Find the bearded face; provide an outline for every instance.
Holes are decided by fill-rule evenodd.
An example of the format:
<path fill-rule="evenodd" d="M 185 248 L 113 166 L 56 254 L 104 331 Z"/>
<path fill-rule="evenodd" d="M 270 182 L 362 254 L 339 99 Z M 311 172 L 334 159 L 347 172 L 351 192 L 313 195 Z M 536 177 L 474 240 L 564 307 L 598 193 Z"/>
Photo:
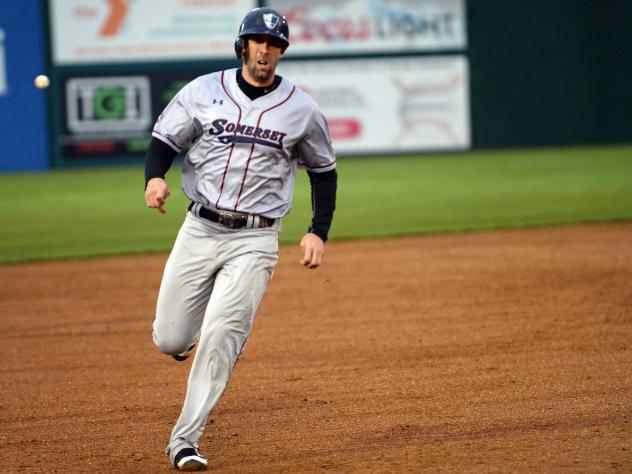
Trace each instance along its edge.
<path fill-rule="evenodd" d="M 265 86 L 269 85 L 273 82 L 275 74 L 275 70 L 285 50 L 285 46 L 281 41 L 274 37 L 266 35 L 256 35 L 247 37 L 243 55 L 245 72 L 244 76 L 247 82 L 250 82 L 257 86 Z"/>

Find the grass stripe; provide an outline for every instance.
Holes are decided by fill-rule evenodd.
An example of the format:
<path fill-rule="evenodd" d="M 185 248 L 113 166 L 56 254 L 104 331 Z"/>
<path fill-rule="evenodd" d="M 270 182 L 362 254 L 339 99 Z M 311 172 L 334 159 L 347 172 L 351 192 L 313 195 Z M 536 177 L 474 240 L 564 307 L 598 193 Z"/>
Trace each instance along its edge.
<path fill-rule="evenodd" d="M 338 168 L 339 178 L 338 207 L 331 235 L 332 240 L 557 224 L 632 219 L 632 146 L 612 146 L 553 149 L 500 151 L 397 157 L 340 158 Z M 185 212 L 186 201 L 179 188 L 179 167 L 175 165 L 167 177 L 172 191 L 166 216 L 145 208 L 143 196 L 143 168 L 139 166 L 95 169 L 56 170 L 42 173 L 0 175 L 0 262 L 79 257 L 169 250 Z M 306 174 L 299 170 L 292 214 L 284 220 L 283 243 L 298 242 L 309 222 L 310 212 L 309 186 Z"/>

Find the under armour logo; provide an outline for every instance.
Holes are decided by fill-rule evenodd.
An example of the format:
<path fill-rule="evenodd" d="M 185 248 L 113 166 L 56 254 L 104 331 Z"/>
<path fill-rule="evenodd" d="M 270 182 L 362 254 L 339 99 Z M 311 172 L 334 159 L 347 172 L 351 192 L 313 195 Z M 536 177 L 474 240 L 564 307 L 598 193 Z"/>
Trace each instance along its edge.
<path fill-rule="evenodd" d="M 213 105 L 220 104 L 218 105 L 223 105 L 223 99 L 213 99 L 212 102 Z"/>

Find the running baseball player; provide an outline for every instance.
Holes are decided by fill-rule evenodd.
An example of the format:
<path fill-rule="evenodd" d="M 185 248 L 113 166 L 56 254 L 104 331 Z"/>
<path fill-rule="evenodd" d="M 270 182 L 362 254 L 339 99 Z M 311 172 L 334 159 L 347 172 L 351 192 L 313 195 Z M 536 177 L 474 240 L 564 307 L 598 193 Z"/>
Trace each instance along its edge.
<path fill-rule="evenodd" d="M 336 158 L 325 119 L 313 100 L 289 81 L 275 74 L 276 67 L 289 45 L 289 28 L 285 18 L 272 8 L 258 8 L 249 12 L 242 21 L 235 45 L 236 56 L 242 61 L 242 68 L 221 71 L 198 77 L 183 88 L 167 106 L 156 122 L 146 160 L 146 205 L 163 213 L 170 191 L 164 178 L 176 155 L 190 145 L 183 164 L 182 188 L 190 203 L 187 214 L 166 264 L 157 302 L 156 316 L 153 325 L 153 341 L 160 350 L 180 361 L 185 359 L 195 350 L 184 405 L 172 432 L 166 451 L 174 468 L 182 470 L 206 470 L 208 460 L 198 451 L 201 436 L 210 413 L 227 386 L 232 370 L 245 346 L 255 314 L 278 260 L 278 240 L 282 218 L 290 211 L 296 167 L 306 168 L 311 183 L 313 216 L 307 232 L 300 243 L 303 253 L 301 264 L 310 269 L 320 266 L 334 211 L 337 185 Z"/>

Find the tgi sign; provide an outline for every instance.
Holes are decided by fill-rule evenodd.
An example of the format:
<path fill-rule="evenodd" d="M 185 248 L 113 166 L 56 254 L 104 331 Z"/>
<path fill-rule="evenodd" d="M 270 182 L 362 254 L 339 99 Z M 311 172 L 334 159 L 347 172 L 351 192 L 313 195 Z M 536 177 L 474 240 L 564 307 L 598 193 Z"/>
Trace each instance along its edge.
<path fill-rule="evenodd" d="M 111 77 L 77 78 L 69 80 L 66 85 L 67 125 L 70 131 L 77 134 L 100 132 L 135 132 L 147 129 L 152 123 L 151 112 L 150 81 L 146 76 L 127 76 L 125 77 Z"/>

